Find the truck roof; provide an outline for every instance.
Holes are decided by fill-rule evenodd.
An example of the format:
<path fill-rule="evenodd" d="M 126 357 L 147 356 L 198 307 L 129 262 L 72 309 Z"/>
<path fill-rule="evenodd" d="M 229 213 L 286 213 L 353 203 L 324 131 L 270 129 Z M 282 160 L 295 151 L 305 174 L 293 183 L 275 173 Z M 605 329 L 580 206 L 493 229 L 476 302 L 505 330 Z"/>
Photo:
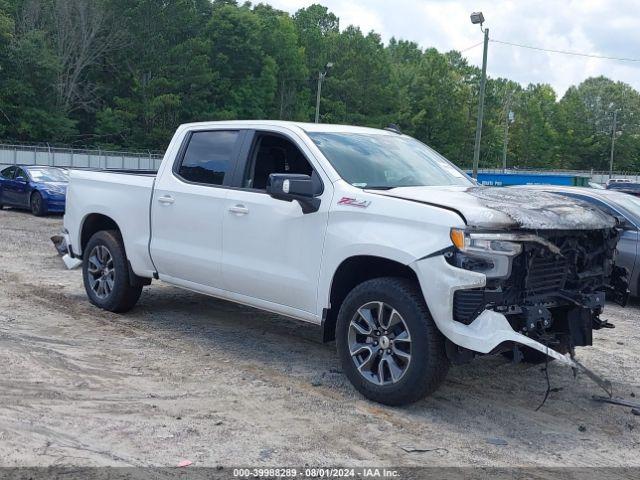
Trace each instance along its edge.
<path fill-rule="evenodd" d="M 359 133 L 364 134 L 372 134 L 397 135 L 397 134 L 386 130 L 373 128 L 347 125 L 297 122 L 277 120 L 230 120 L 228 121 L 218 121 L 191 123 L 182 125 L 182 127 L 192 128 L 196 127 L 200 128 L 225 126 L 236 127 L 275 126 L 279 126 L 289 128 L 299 129 L 305 132 Z"/>

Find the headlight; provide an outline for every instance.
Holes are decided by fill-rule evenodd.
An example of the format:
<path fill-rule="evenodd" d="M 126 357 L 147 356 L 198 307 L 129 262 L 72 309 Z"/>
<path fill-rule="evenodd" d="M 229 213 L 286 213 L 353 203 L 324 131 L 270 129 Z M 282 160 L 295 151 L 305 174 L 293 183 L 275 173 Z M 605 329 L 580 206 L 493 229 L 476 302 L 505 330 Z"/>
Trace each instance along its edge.
<path fill-rule="evenodd" d="M 468 232 L 462 229 L 453 228 L 450 233 L 450 237 L 453 243 L 459 251 L 471 254 L 475 253 L 483 255 L 489 254 L 506 256 L 511 257 L 518 255 L 522 250 L 522 244 L 517 242 L 521 240 L 517 234 L 495 233 Z"/>

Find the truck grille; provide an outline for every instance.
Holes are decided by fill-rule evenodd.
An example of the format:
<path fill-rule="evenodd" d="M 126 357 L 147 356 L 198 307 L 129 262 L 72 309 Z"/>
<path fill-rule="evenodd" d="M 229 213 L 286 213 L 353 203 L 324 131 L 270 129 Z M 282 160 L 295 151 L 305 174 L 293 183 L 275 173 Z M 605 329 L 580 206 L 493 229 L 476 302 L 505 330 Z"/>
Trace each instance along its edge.
<path fill-rule="evenodd" d="M 563 257 L 543 256 L 535 255 L 531 260 L 525 283 L 525 289 L 527 296 L 536 295 L 544 295 L 556 292 L 565 286 L 567 271 L 567 260 Z"/>
<path fill-rule="evenodd" d="M 484 289 L 470 289 L 468 290 L 459 290 L 454 292 L 453 307 L 453 316 L 454 320 L 466 324 L 470 324 L 485 306 Z"/>

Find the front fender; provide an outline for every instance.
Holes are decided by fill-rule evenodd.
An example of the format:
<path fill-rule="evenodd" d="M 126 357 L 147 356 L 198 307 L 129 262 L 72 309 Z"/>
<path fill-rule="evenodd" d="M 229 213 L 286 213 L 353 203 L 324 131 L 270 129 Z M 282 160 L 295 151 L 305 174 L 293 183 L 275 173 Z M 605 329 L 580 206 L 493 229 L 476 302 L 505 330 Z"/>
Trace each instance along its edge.
<path fill-rule="evenodd" d="M 353 207 L 339 207 L 330 213 L 319 283 L 317 312 L 320 317 L 324 309 L 329 308 L 331 287 L 335 273 L 343 262 L 351 257 L 362 256 L 378 257 L 408 266 L 417 260 L 452 245 L 449 236 L 451 227 L 464 225 L 459 217 L 451 212 L 397 199 L 377 198 L 365 212 Z"/>

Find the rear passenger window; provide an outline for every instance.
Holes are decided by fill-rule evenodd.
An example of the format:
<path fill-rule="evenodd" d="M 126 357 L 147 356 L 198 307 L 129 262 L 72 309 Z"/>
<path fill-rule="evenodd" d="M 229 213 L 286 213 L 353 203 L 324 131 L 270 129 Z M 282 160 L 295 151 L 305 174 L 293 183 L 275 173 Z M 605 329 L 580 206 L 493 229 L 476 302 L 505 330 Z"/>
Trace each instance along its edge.
<path fill-rule="evenodd" d="M 231 173 L 239 138 L 239 131 L 203 131 L 192 133 L 190 140 L 177 173 L 187 181 L 215 185 L 223 185 L 226 175 Z"/>
<path fill-rule="evenodd" d="M 11 179 L 13 178 L 13 174 L 16 167 L 8 167 L 0 172 L 0 176 L 7 179 Z"/>

